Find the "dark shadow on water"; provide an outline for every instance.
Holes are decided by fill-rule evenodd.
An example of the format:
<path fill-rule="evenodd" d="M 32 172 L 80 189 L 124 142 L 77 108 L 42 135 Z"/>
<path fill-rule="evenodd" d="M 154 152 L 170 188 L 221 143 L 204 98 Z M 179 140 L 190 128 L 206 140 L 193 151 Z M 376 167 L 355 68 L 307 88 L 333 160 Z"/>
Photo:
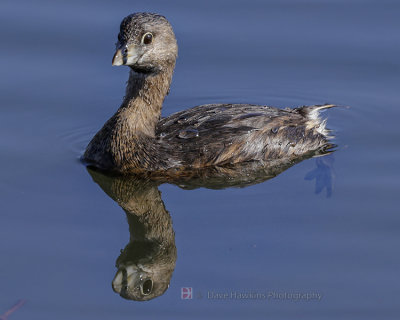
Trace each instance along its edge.
<path fill-rule="evenodd" d="M 129 226 L 130 238 L 129 242 L 121 252 L 116 262 L 117 271 L 112 283 L 113 290 L 123 298 L 140 301 L 150 300 L 163 294 L 168 288 L 175 267 L 177 256 L 177 250 L 175 244 L 175 235 L 172 225 L 172 218 L 164 206 L 158 186 L 164 183 L 175 184 L 184 189 L 193 189 L 201 187 L 216 189 L 221 189 L 231 187 L 244 187 L 260 183 L 272 178 L 304 159 L 314 156 L 320 156 L 317 160 L 317 168 L 307 174 L 306 179 L 316 179 L 316 189 L 321 191 L 325 184 L 333 180 L 329 178 L 331 166 L 326 165 L 329 151 L 320 151 L 291 161 L 283 160 L 276 160 L 267 164 L 253 163 L 247 163 L 235 166 L 215 167 L 206 169 L 172 173 L 167 176 L 153 175 L 145 177 L 136 175 L 124 176 L 110 174 L 88 167 L 88 171 L 94 180 L 125 212 Z M 331 186 L 326 186 L 328 190 L 332 190 Z"/>
<path fill-rule="evenodd" d="M 331 197 L 333 189 L 335 176 L 333 168 L 334 158 L 334 154 L 329 155 L 324 157 L 320 157 L 315 160 L 316 164 L 316 168 L 307 173 L 304 180 L 315 180 L 315 194 L 320 194 L 325 187 L 326 189 L 326 196 Z"/>

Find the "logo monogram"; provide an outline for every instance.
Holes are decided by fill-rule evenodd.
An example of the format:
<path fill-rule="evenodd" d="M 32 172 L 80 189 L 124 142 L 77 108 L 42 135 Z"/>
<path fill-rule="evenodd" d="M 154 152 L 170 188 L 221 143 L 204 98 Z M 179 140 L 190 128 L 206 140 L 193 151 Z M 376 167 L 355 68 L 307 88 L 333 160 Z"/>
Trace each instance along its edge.
<path fill-rule="evenodd" d="M 193 290 L 192 287 L 182 287 L 181 290 L 181 299 L 191 299 L 193 298 L 192 294 Z"/>

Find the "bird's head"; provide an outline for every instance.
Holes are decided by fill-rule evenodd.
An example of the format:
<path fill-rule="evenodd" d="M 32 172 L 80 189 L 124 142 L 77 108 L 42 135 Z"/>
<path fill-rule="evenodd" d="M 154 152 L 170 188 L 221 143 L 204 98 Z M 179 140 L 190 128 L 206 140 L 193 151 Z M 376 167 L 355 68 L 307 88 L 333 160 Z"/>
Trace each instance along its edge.
<path fill-rule="evenodd" d="M 151 13 L 134 13 L 124 18 L 120 26 L 120 31 L 118 35 L 118 41 L 116 44 L 116 51 L 111 64 L 115 66 L 125 65 L 129 66 L 137 72 L 146 73 L 151 73 L 158 72 L 169 66 L 174 65 L 178 51 L 176 39 L 172 27 L 166 18 L 160 15 Z"/>

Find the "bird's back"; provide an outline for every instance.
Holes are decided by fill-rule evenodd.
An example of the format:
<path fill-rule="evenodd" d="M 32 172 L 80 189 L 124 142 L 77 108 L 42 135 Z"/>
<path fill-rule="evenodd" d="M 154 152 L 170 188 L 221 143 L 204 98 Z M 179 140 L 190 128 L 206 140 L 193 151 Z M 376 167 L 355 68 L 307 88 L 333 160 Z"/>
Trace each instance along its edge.
<path fill-rule="evenodd" d="M 312 106 L 293 109 L 282 109 L 266 106 L 243 104 L 210 104 L 196 107 L 176 113 L 159 121 L 156 131 L 157 142 L 161 148 L 168 146 L 169 159 L 174 166 L 198 168 L 215 165 L 233 164 L 248 161 L 264 161 L 287 158 L 294 158 L 327 145 L 327 132 L 324 121 L 319 118 L 318 110 L 332 107 L 332 105 Z"/>

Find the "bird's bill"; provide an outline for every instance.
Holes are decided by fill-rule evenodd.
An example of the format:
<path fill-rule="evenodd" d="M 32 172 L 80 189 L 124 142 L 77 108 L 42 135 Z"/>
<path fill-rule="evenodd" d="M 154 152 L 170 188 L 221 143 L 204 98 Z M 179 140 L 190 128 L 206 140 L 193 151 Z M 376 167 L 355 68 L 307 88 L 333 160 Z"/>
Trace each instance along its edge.
<path fill-rule="evenodd" d="M 112 65 L 115 66 L 128 65 L 132 65 L 137 62 L 138 58 L 139 58 L 136 46 L 132 45 L 127 45 L 125 46 L 120 46 L 115 53 L 112 60 Z"/>

